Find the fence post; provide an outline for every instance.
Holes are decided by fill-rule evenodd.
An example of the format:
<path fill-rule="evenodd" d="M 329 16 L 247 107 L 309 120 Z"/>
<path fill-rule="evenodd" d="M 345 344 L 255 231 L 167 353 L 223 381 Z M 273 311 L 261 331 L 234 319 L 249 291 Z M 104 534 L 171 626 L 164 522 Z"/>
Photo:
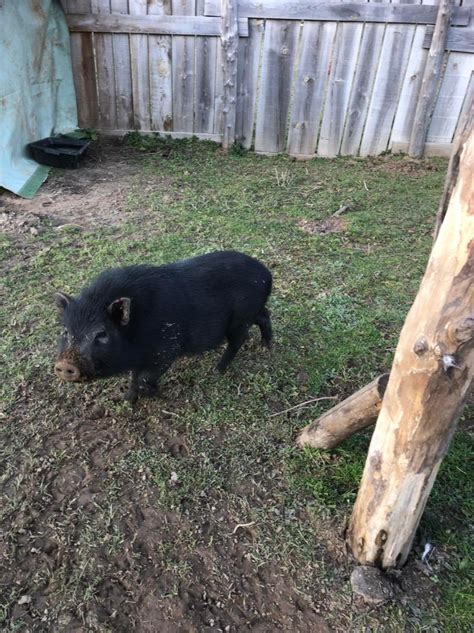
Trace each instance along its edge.
<path fill-rule="evenodd" d="M 431 118 L 435 104 L 437 92 L 450 22 L 454 5 L 454 0 L 440 0 L 436 23 L 425 67 L 411 133 L 408 151 L 409 156 L 419 158 L 423 155 L 425 143 Z"/>
<path fill-rule="evenodd" d="M 237 0 L 220 0 L 221 16 L 221 39 L 223 50 L 222 62 L 223 76 L 223 120 L 224 124 L 222 145 L 225 151 L 235 142 L 236 113 L 237 85 L 238 47 Z"/>

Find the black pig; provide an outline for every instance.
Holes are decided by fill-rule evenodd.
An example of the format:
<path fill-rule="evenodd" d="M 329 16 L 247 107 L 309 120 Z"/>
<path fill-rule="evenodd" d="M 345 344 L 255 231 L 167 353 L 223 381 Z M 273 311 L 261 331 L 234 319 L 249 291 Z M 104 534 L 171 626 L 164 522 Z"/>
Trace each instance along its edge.
<path fill-rule="evenodd" d="M 270 315 L 265 305 L 272 289 L 272 276 L 268 269 L 257 260 L 238 252 L 226 251 L 213 253 L 161 266 L 140 265 L 106 270 L 76 297 L 71 297 L 61 292 L 54 296 L 61 313 L 64 331 L 60 339 L 55 372 L 60 379 L 71 382 L 108 377 L 131 371 L 131 381 L 125 399 L 134 402 L 140 393 L 155 395 L 159 378 L 179 356 L 197 354 L 214 349 L 226 340 L 228 345 L 216 368 L 222 372 L 227 368 L 246 339 L 250 327 L 254 324 L 259 325 L 263 345 L 270 346 L 272 338 Z"/>

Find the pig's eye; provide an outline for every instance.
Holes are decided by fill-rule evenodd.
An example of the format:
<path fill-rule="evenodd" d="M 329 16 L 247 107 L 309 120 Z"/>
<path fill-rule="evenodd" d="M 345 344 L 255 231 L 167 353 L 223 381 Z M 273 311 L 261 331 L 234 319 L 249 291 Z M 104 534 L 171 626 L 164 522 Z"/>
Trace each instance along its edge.
<path fill-rule="evenodd" d="M 104 330 L 103 330 L 96 333 L 95 338 L 96 341 L 102 344 L 104 344 L 108 342 L 108 336 L 106 331 Z"/>
<path fill-rule="evenodd" d="M 67 328 L 63 328 L 62 332 L 62 336 L 64 337 L 68 337 L 68 333 L 69 335 Z"/>

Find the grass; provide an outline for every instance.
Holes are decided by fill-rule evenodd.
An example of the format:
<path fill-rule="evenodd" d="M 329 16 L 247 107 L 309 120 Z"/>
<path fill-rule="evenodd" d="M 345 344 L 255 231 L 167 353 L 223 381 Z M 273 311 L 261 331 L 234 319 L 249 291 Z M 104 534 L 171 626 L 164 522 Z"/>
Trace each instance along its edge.
<path fill-rule="evenodd" d="M 29 258 L 12 263 L 16 246 L 9 238 L 2 239 L 1 252 L 6 269 L 3 316 L 6 326 L 0 349 L 8 372 L 0 387 L 4 406 L 3 420 L 13 420 L 0 429 L 0 482 L 9 493 L 3 512 L 4 523 L 23 510 L 28 497 L 28 478 L 43 469 L 60 474 L 73 453 L 84 467 L 91 462 L 88 446 L 63 446 L 41 457 L 44 438 L 60 432 L 68 415 L 80 415 L 80 401 L 95 401 L 109 409 L 129 442 L 104 474 L 105 495 L 96 520 L 80 519 L 83 528 L 72 542 L 58 522 L 57 529 L 67 546 L 77 548 L 79 561 L 57 595 L 56 615 L 65 604 L 80 603 L 85 611 L 96 598 L 102 575 L 92 562 L 98 550 L 105 547 L 108 558 L 121 550 L 124 536 L 118 524 L 120 494 L 131 482 L 139 494 L 153 492 L 159 508 L 180 512 L 190 524 L 180 532 L 177 545 L 162 546 L 166 572 L 175 577 L 169 595 L 176 595 L 178 583 L 191 574 L 184 552 L 192 553 L 199 539 L 195 514 L 210 518 L 222 511 L 222 521 L 254 522 L 259 530 L 248 555 L 257 567 L 277 558 L 297 579 L 300 590 L 309 595 L 315 582 L 330 624 L 336 627 L 342 616 L 348 627 L 374 626 L 393 631 L 415 630 L 468 631 L 474 617 L 472 595 L 473 567 L 470 531 L 473 522 L 472 435 L 462 426 L 441 469 L 419 532 L 436 546 L 430 583 L 436 586 L 436 599 L 425 599 L 418 609 L 395 605 L 361 615 L 352 610 L 347 581 L 329 560 L 324 541 L 331 541 L 331 528 L 342 530 L 356 495 L 370 436 L 367 432 L 354 437 L 330 453 L 293 448 L 295 431 L 332 405 L 321 402 L 285 416 L 271 415 L 315 396 L 345 397 L 390 366 L 400 330 L 423 273 L 431 245 L 431 232 L 447 163 L 439 158 L 414 164 L 402 158 L 315 160 L 302 164 L 285 157 L 263 157 L 237 150 L 224 157 L 213 143 L 159 140 L 132 135 L 128 141 L 141 168 L 126 199 L 129 220 L 116 227 L 82 232 L 56 232 L 51 225 L 38 238 L 26 237 L 23 247 Z M 146 402 L 138 414 L 113 398 L 124 379 L 83 387 L 57 385 L 49 377 L 57 326 L 51 295 L 58 289 L 73 293 L 105 267 L 146 261 L 162 263 L 222 248 L 239 249 L 262 259 L 272 270 L 275 282 L 271 305 L 277 344 L 271 356 L 261 353 L 254 336 L 225 379 L 211 374 L 216 354 L 182 362 L 164 378 L 165 401 Z M 159 434 L 166 428 L 178 429 L 184 438 L 188 453 L 179 461 L 141 437 L 144 418 L 148 434 Z M 298 221 L 320 222 L 344 205 L 350 206 L 344 233 L 312 235 L 299 228 Z M 8 618 L 17 595 L 13 590 L 0 606 L 0 617 Z M 51 493 L 45 482 L 43 506 Z M 309 518 L 297 520 L 303 510 Z M 169 483 L 173 472 L 178 484 Z"/>

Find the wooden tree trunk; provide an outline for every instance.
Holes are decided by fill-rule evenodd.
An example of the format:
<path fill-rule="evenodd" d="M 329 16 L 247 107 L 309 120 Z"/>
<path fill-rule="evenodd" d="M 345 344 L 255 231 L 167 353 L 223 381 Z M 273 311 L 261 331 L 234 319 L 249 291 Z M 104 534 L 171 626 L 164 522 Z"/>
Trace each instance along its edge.
<path fill-rule="evenodd" d="M 361 389 L 325 413 L 319 418 L 303 428 L 297 439 L 297 443 L 300 447 L 309 446 L 322 449 L 332 449 L 345 439 L 360 430 L 375 423 L 380 411 L 383 397 L 388 380 L 388 374 L 383 374 Z"/>
<path fill-rule="evenodd" d="M 423 155 L 425 143 L 430 122 L 436 100 L 437 91 L 443 62 L 448 31 L 454 6 L 454 0 L 440 0 L 439 9 L 422 81 L 408 150 L 408 154 L 413 157 L 418 158 Z"/>
<path fill-rule="evenodd" d="M 459 168 L 446 214 L 435 243 L 417 296 L 403 327 L 381 410 L 372 439 L 359 492 L 348 531 L 348 540 L 354 556 L 360 563 L 389 568 L 403 565 L 410 551 L 416 530 L 442 460 L 446 453 L 473 378 L 474 366 L 474 138 L 472 131 L 460 150 Z"/>
<path fill-rule="evenodd" d="M 221 38 L 223 50 L 223 62 L 222 66 L 223 72 L 223 121 L 224 125 L 222 145 L 225 151 L 234 143 L 235 139 L 237 88 L 238 41 L 237 0 L 221 0 Z"/>

